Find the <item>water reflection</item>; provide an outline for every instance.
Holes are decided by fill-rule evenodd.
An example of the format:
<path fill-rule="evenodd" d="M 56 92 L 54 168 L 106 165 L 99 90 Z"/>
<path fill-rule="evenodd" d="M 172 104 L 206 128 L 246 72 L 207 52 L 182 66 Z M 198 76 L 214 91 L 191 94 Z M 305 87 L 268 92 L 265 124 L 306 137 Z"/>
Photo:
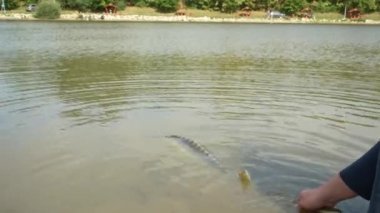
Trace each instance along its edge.
<path fill-rule="evenodd" d="M 123 110 L 123 106 L 128 105 L 128 97 L 133 96 L 137 91 L 126 89 L 124 83 L 129 79 L 138 74 L 139 62 L 132 57 L 126 57 L 121 60 L 108 55 L 94 57 L 88 56 L 69 58 L 65 58 L 59 61 L 60 67 L 66 68 L 66 71 L 58 73 L 57 78 L 57 85 L 59 97 L 66 106 L 61 115 L 70 117 L 84 123 L 95 121 L 104 122 L 120 118 L 120 111 Z"/>

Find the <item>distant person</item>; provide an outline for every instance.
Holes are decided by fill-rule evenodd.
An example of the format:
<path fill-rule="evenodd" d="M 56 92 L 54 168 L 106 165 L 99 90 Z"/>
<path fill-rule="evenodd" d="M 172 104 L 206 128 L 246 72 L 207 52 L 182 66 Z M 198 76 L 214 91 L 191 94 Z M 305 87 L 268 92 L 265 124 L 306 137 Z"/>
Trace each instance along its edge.
<path fill-rule="evenodd" d="M 272 17 L 272 10 L 270 9 L 268 9 L 267 14 L 267 19 L 271 19 Z"/>
<path fill-rule="evenodd" d="M 303 190 L 299 194 L 297 204 L 300 211 L 303 210 L 315 211 L 327 207 L 334 207 L 338 202 L 358 196 L 370 201 L 370 206 L 367 213 L 380 213 L 380 140 L 366 153 L 360 158 L 334 176 L 326 182 L 316 188 Z"/>

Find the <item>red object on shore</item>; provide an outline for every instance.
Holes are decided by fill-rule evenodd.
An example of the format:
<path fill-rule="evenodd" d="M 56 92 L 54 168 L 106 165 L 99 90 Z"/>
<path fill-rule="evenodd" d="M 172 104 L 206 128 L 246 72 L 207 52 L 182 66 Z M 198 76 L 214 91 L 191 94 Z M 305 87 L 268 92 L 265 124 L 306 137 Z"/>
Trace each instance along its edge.
<path fill-rule="evenodd" d="M 248 7 L 243 8 L 239 13 L 238 12 L 239 16 L 243 17 L 247 17 L 251 16 L 251 12 L 252 12 L 250 8 Z"/>
<path fill-rule="evenodd" d="M 111 3 L 105 6 L 105 12 L 111 14 L 116 14 L 117 10 L 117 7 L 115 6 Z"/>
<path fill-rule="evenodd" d="M 361 18 L 361 13 L 359 9 L 355 8 L 352 9 L 347 12 L 347 17 L 351 19 L 357 19 Z"/>

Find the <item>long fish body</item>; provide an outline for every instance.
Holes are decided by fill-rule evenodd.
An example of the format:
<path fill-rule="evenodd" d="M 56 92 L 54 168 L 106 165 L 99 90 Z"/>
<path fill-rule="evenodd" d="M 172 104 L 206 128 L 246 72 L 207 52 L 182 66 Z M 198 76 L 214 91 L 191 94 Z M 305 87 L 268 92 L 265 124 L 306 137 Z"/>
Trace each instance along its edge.
<path fill-rule="evenodd" d="M 222 165 L 218 159 L 209 151 L 203 146 L 190 139 L 181 136 L 175 135 L 166 136 L 169 138 L 175 139 L 179 142 L 185 145 L 192 150 L 197 153 L 204 157 L 206 160 L 223 172 L 227 172 L 226 168 L 222 166 Z M 241 185 L 244 189 L 248 189 L 251 184 L 251 178 L 249 172 L 244 169 L 239 171 L 237 176 L 239 177 Z"/>
<path fill-rule="evenodd" d="M 193 151 L 204 157 L 207 161 L 219 169 L 224 172 L 226 171 L 224 167 L 223 167 L 218 159 L 208 150 L 203 146 L 196 142 L 192 140 L 181 136 L 175 135 L 166 136 L 169 138 L 175 139 L 180 143 L 185 145 Z"/>

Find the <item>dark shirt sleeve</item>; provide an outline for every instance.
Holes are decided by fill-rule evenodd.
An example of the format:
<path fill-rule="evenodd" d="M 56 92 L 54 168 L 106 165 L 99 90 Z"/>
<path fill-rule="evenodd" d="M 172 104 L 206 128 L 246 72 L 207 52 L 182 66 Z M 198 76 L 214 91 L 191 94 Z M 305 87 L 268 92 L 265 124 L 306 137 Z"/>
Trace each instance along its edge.
<path fill-rule="evenodd" d="M 371 194 L 375 176 L 376 174 L 376 169 L 378 161 L 378 158 L 380 150 L 380 140 L 366 153 L 364 155 L 347 167 L 340 172 L 340 176 L 347 186 L 356 193 L 360 196 L 368 200 L 372 199 L 371 198 Z"/>

